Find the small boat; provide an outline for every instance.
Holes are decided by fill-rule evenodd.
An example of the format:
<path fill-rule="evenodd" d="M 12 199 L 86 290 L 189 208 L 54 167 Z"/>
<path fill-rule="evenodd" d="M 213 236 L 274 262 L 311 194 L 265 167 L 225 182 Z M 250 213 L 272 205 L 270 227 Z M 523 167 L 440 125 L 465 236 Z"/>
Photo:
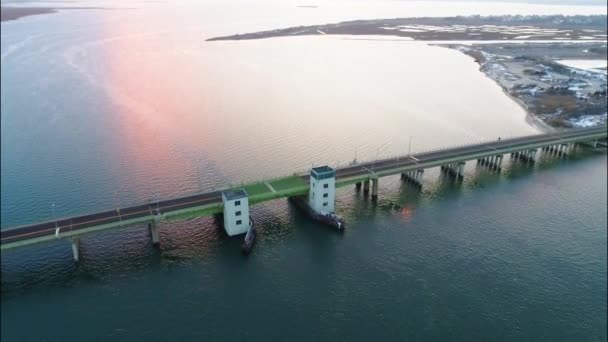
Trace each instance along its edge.
<path fill-rule="evenodd" d="M 243 242 L 241 247 L 242 249 L 243 254 L 248 255 L 251 251 L 255 242 L 257 234 L 255 227 L 254 222 L 252 218 L 250 218 L 249 227 L 249 229 L 246 234 Z"/>
<path fill-rule="evenodd" d="M 343 231 L 345 227 L 345 220 L 340 216 L 333 213 L 328 213 L 324 214 L 315 212 L 309 205 L 305 197 L 301 196 L 294 196 L 289 198 L 294 204 L 305 212 L 309 216 L 313 219 L 321 223 L 335 228 L 339 231 Z"/>

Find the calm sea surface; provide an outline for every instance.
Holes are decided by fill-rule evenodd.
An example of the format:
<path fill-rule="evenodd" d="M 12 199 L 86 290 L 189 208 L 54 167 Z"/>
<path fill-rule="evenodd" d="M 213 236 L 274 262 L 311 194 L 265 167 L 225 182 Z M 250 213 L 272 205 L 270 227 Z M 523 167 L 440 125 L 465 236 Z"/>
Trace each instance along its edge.
<path fill-rule="evenodd" d="M 204 42 L 213 36 L 355 19 L 471 14 L 605 13 L 606 8 L 499 4 L 495 3 L 337 2 L 292 2 L 147 2 L 91 2 L 109 9 L 67 11 L 1 23 L 1 228 L 144 202 L 156 194 L 162 199 L 200 192 L 239 182 L 288 174 L 322 164 L 343 165 L 355 158 L 365 159 L 540 132 L 522 108 L 504 94 L 501 88 L 481 73 L 472 59 L 456 51 L 400 39 L 343 36 L 297 37 L 235 42 Z M 338 190 L 337 211 L 347 219 L 348 229 L 340 235 L 311 222 L 281 199 L 251 208 L 259 228 L 259 240 L 250 258 L 240 256 L 240 239 L 228 239 L 209 218 L 161 224 L 161 249 L 154 249 L 143 225 L 89 236 L 81 240 L 81 264 L 73 264 L 69 244 L 63 241 L 2 253 L 1 332 L 2 341 L 113 340 L 352 340 L 606 341 L 607 154 L 580 150 L 565 160 L 545 156 L 532 168 L 509 162 L 500 176 L 467 164 L 464 183 L 453 183 L 434 170 L 426 172 L 422 193 L 392 177 L 382 178 L 377 205 L 348 188 Z"/>

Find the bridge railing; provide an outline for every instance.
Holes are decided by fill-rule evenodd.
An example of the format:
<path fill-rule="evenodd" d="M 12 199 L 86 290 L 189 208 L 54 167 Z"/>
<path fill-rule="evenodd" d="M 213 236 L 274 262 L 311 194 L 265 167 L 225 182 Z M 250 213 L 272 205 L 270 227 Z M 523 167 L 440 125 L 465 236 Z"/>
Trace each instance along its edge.
<path fill-rule="evenodd" d="M 395 154 L 387 157 L 387 156 L 377 159 L 372 158 L 358 162 L 357 165 L 370 166 L 375 163 L 379 163 L 406 157 L 424 154 L 443 152 L 451 150 L 456 150 L 460 148 L 468 148 L 477 146 L 481 147 L 488 144 L 497 142 L 497 139 L 487 139 L 472 143 L 468 143 L 453 144 L 436 148 L 431 148 L 413 152 L 409 154 Z M 501 142 L 506 143 L 510 141 L 516 141 L 523 138 L 529 138 L 554 134 L 558 134 L 561 132 L 554 132 L 550 133 L 539 133 L 527 135 L 511 136 L 500 140 Z M 569 131 L 585 130 L 585 127 L 580 129 L 574 129 Z"/>
<path fill-rule="evenodd" d="M 451 150 L 455 150 L 461 148 L 479 146 L 481 146 L 498 141 L 496 139 L 488 140 L 483 141 L 479 141 L 475 143 L 467 143 L 455 144 L 440 147 L 436 148 L 430 148 L 412 152 L 409 154 L 395 154 L 388 156 L 383 156 L 382 158 L 376 159 L 371 158 L 357 163 L 357 165 L 370 166 L 375 163 L 379 163 L 417 155 L 433 153 L 443 152 Z M 526 136 L 521 136 L 519 137 L 511 137 L 507 139 L 504 139 L 504 141 L 521 138 Z M 541 133 L 536 135 L 542 135 Z"/>

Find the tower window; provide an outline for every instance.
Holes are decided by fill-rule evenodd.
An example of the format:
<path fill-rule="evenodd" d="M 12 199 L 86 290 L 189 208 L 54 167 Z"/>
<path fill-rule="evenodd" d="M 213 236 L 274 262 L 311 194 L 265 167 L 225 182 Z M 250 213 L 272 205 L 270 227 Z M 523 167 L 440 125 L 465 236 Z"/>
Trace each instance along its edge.
<path fill-rule="evenodd" d="M 235 206 L 240 206 L 241 203 L 239 199 L 238 201 L 235 201 Z"/>
<path fill-rule="evenodd" d="M 236 211 L 235 214 L 237 216 L 241 216 L 241 211 Z"/>
<path fill-rule="evenodd" d="M 324 198 L 327 198 L 328 196 L 327 192 L 326 194 L 325 192 L 323 195 Z"/>
<path fill-rule="evenodd" d="M 242 224 L 242 220 L 237 220 L 236 223 L 236 225 L 241 225 Z"/>
<path fill-rule="evenodd" d="M 327 189 L 329 184 L 328 185 L 327 183 L 322 186 Z"/>
<path fill-rule="evenodd" d="M 328 202 L 324 202 L 323 205 L 323 206 L 327 206 L 328 204 Z"/>

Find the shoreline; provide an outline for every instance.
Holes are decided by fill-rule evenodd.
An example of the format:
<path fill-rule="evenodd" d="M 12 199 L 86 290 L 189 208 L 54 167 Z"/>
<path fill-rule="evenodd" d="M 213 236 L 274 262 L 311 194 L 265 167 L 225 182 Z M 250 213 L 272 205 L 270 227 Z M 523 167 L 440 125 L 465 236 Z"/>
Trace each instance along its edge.
<path fill-rule="evenodd" d="M 335 23 L 307 26 L 299 26 L 214 37 L 205 40 L 210 41 L 249 40 L 282 37 L 325 35 L 366 35 L 407 37 L 419 41 L 439 41 L 443 40 L 458 41 L 470 40 L 475 41 L 513 41 L 522 42 L 534 40 L 579 40 L 583 41 L 596 40 L 606 40 L 607 33 L 606 24 L 606 15 L 583 15 L 568 16 L 560 15 L 526 16 L 516 15 L 432 17 L 419 17 L 344 21 Z"/>
<path fill-rule="evenodd" d="M 0 6 L 0 22 L 13 21 L 24 17 L 36 15 L 57 13 L 57 9 L 50 7 L 22 7 L 4 6 Z"/>
<path fill-rule="evenodd" d="M 559 127 L 554 127 L 550 125 L 544 121 L 537 115 L 533 112 L 529 106 L 522 100 L 513 95 L 509 92 L 507 88 L 500 84 L 499 81 L 484 73 L 485 76 L 491 79 L 500 86 L 504 94 L 505 94 L 522 108 L 526 111 L 526 121 L 532 126 L 539 129 L 542 133 L 547 133 L 559 131 Z M 480 66 L 479 71 L 483 73 Z"/>
<path fill-rule="evenodd" d="M 63 10 L 86 10 L 90 9 L 101 10 L 107 10 L 113 8 L 99 7 L 26 7 L 4 6 L 0 6 L 0 22 L 5 23 L 3 22 L 15 21 L 22 18 L 32 16 L 48 14 L 54 14 L 58 13 Z"/>
<path fill-rule="evenodd" d="M 557 132 L 559 129 L 550 125 L 545 122 L 537 115 L 532 111 L 529 105 L 519 98 L 510 93 L 508 89 L 502 84 L 501 84 L 499 80 L 487 73 L 482 70 L 482 65 L 476 57 L 470 54 L 464 53 L 466 55 L 470 57 L 474 63 L 475 63 L 479 66 L 478 71 L 486 77 L 494 82 L 501 88 L 502 92 L 521 107 L 526 112 L 526 116 L 525 120 L 532 126 L 538 129 L 544 133 Z M 442 47 L 451 48 L 445 46 L 439 45 L 435 45 Z"/>
<path fill-rule="evenodd" d="M 542 131 L 555 131 L 561 128 L 594 126 L 605 124 L 607 100 L 606 95 L 607 83 L 605 74 L 559 64 L 559 59 L 563 56 L 592 60 L 606 58 L 607 50 L 606 43 L 590 43 L 585 45 L 559 44 L 530 44 L 526 46 L 516 46 L 507 42 L 502 44 L 485 45 L 481 44 L 466 46 L 459 44 L 438 44 L 438 46 L 456 50 L 472 58 L 479 66 L 479 70 L 499 85 L 505 94 L 518 103 L 528 114 L 528 122 Z"/>

